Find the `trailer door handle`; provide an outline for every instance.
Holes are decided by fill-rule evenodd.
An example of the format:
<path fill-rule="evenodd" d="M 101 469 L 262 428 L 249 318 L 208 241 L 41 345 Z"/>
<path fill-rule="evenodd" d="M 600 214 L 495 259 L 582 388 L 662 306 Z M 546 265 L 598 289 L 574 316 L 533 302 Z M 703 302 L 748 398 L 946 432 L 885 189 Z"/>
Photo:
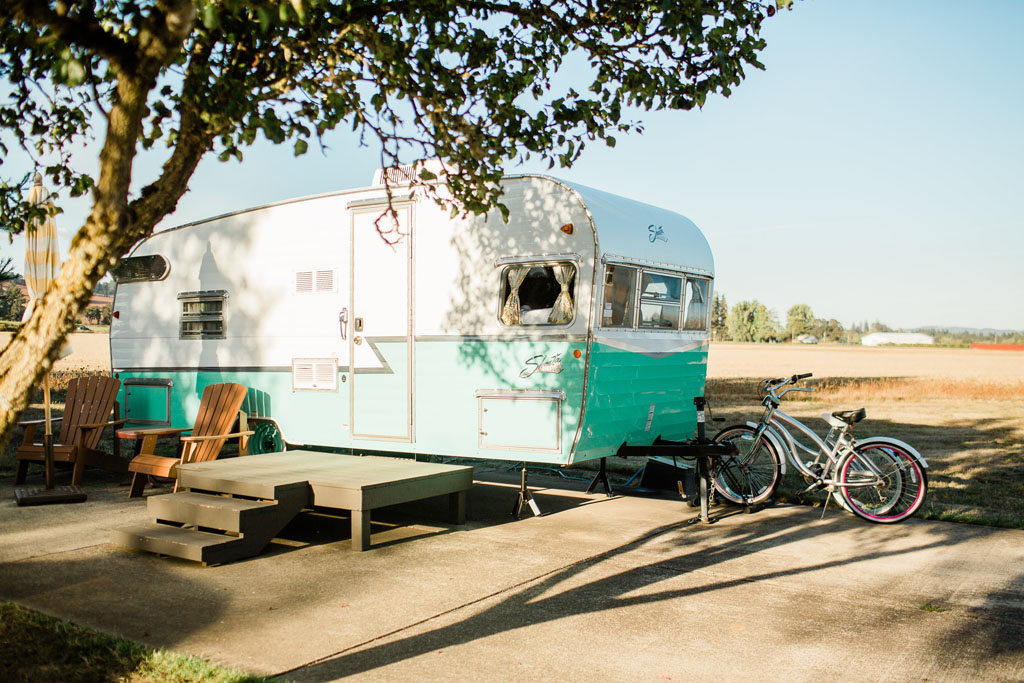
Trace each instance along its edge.
<path fill-rule="evenodd" d="M 339 314 L 339 321 L 341 340 L 347 340 L 347 335 L 348 313 L 347 308 L 343 308 Z"/>

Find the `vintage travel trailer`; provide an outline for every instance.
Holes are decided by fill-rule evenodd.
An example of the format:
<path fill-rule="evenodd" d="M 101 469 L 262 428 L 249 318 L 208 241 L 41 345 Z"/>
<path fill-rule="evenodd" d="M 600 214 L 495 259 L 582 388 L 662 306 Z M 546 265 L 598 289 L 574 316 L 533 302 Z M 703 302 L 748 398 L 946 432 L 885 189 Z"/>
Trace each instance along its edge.
<path fill-rule="evenodd" d="M 372 187 L 299 199 L 233 213 L 160 232 L 141 242 L 116 268 L 115 318 L 110 333 L 112 371 L 124 383 L 120 399 L 130 423 L 160 425 L 191 425 L 205 385 L 232 381 L 250 387 L 245 407 L 257 432 L 250 450 L 261 453 L 290 448 L 453 456 L 563 465 L 614 454 L 622 444 L 649 445 L 657 436 L 678 440 L 694 436 L 694 397 L 703 395 L 714 267 L 709 245 L 695 224 L 679 214 L 604 192 L 539 175 L 508 176 L 503 182 L 508 223 L 498 213 L 456 218 L 419 192 L 392 186 L 393 216 L 379 170 Z"/>

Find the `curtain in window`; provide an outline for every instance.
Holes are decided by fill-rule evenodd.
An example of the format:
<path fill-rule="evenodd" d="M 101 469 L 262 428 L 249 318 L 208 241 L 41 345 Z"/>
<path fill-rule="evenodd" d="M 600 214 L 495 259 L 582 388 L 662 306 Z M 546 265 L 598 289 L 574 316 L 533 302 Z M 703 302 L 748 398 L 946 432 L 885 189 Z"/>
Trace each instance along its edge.
<path fill-rule="evenodd" d="M 706 285 L 705 281 L 699 280 L 689 280 L 688 285 L 690 288 L 690 300 L 686 311 L 683 329 L 693 329 L 700 330 L 705 329 L 707 322 L 707 306 Z"/>
<path fill-rule="evenodd" d="M 573 317 L 573 303 L 569 292 L 569 288 L 574 272 L 573 266 L 569 264 L 552 265 L 554 275 L 561 288 L 548 319 L 549 324 L 563 324 L 571 321 Z"/>
<path fill-rule="evenodd" d="M 519 289 L 530 269 L 529 267 L 510 267 L 507 272 L 507 276 L 509 287 L 509 295 L 503 306 L 500 318 L 505 325 L 519 325 L 522 323 L 521 314 L 521 308 L 519 294 Z"/>

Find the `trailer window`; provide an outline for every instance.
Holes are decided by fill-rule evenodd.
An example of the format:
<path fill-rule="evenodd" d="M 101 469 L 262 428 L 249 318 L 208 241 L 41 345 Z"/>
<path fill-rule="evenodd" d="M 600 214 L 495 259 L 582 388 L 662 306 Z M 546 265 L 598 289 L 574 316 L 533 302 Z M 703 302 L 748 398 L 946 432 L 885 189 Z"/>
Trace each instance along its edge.
<path fill-rule="evenodd" d="M 539 265 L 511 265 L 502 272 L 501 310 L 499 318 L 505 326 L 553 325 L 570 323 L 575 315 L 574 285 L 576 278 L 576 266 L 569 262 Z"/>
<path fill-rule="evenodd" d="M 641 280 L 640 307 L 640 328 L 650 329 L 676 330 L 679 326 L 682 286 L 683 278 L 659 273 L 643 272 Z"/>
<path fill-rule="evenodd" d="M 223 290 L 188 292 L 177 295 L 181 305 L 180 328 L 180 339 L 223 339 L 225 335 L 225 315 L 227 292 Z"/>
<path fill-rule="evenodd" d="M 688 277 L 686 284 L 685 317 L 683 324 L 683 330 L 708 330 L 708 301 L 709 283 L 708 279 Z"/>
<path fill-rule="evenodd" d="M 163 279 L 167 276 L 169 269 L 169 264 L 163 256 L 157 255 L 145 255 L 147 256 L 127 257 L 121 258 L 111 270 L 111 274 L 118 284 L 142 281 L 158 281 Z"/>
<path fill-rule="evenodd" d="M 617 265 L 607 265 L 605 271 L 602 319 L 601 326 L 608 328 L 633 328 L 637 269 L 632 267 Z"/>

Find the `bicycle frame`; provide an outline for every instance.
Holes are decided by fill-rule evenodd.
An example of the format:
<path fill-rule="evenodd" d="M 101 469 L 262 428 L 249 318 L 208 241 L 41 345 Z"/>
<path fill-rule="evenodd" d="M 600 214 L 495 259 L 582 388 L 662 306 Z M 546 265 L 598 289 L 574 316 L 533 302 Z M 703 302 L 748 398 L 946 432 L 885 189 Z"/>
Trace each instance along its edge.
<path fill-rule="evenodd" d="M 849 435 L 849 426 L 826 415 L 824 418 L 831 427 L 824 440 L 797 419 L 778 410 L 778 398 L 768 397 L 764 400 L 765 411 L 760 421 L 754 425 L 756 429 L 751 452 L 755 451 L 762 438 L 768 438 L 782 448 L 783 467 L 787 459 L 804 475 L 826 486 L 848 487 L 872 486 L 875 482 L 869 480 L 842 483 L 835 478 L 836 469 L 841 458 L 853 450 L 856 443 Z M 814 444 L 816 450 L 807 447 L 792 435 L 790 428 L 794 429 Z M 862 461 L 862 465 L 877 477 L 881 474 L 871 461 Z M 815 456 L 809 467 L 798 454 L 797 450 Z M 819 463 L 822 468 L 820 472 L 815 472 L 811 468 Z"/>

